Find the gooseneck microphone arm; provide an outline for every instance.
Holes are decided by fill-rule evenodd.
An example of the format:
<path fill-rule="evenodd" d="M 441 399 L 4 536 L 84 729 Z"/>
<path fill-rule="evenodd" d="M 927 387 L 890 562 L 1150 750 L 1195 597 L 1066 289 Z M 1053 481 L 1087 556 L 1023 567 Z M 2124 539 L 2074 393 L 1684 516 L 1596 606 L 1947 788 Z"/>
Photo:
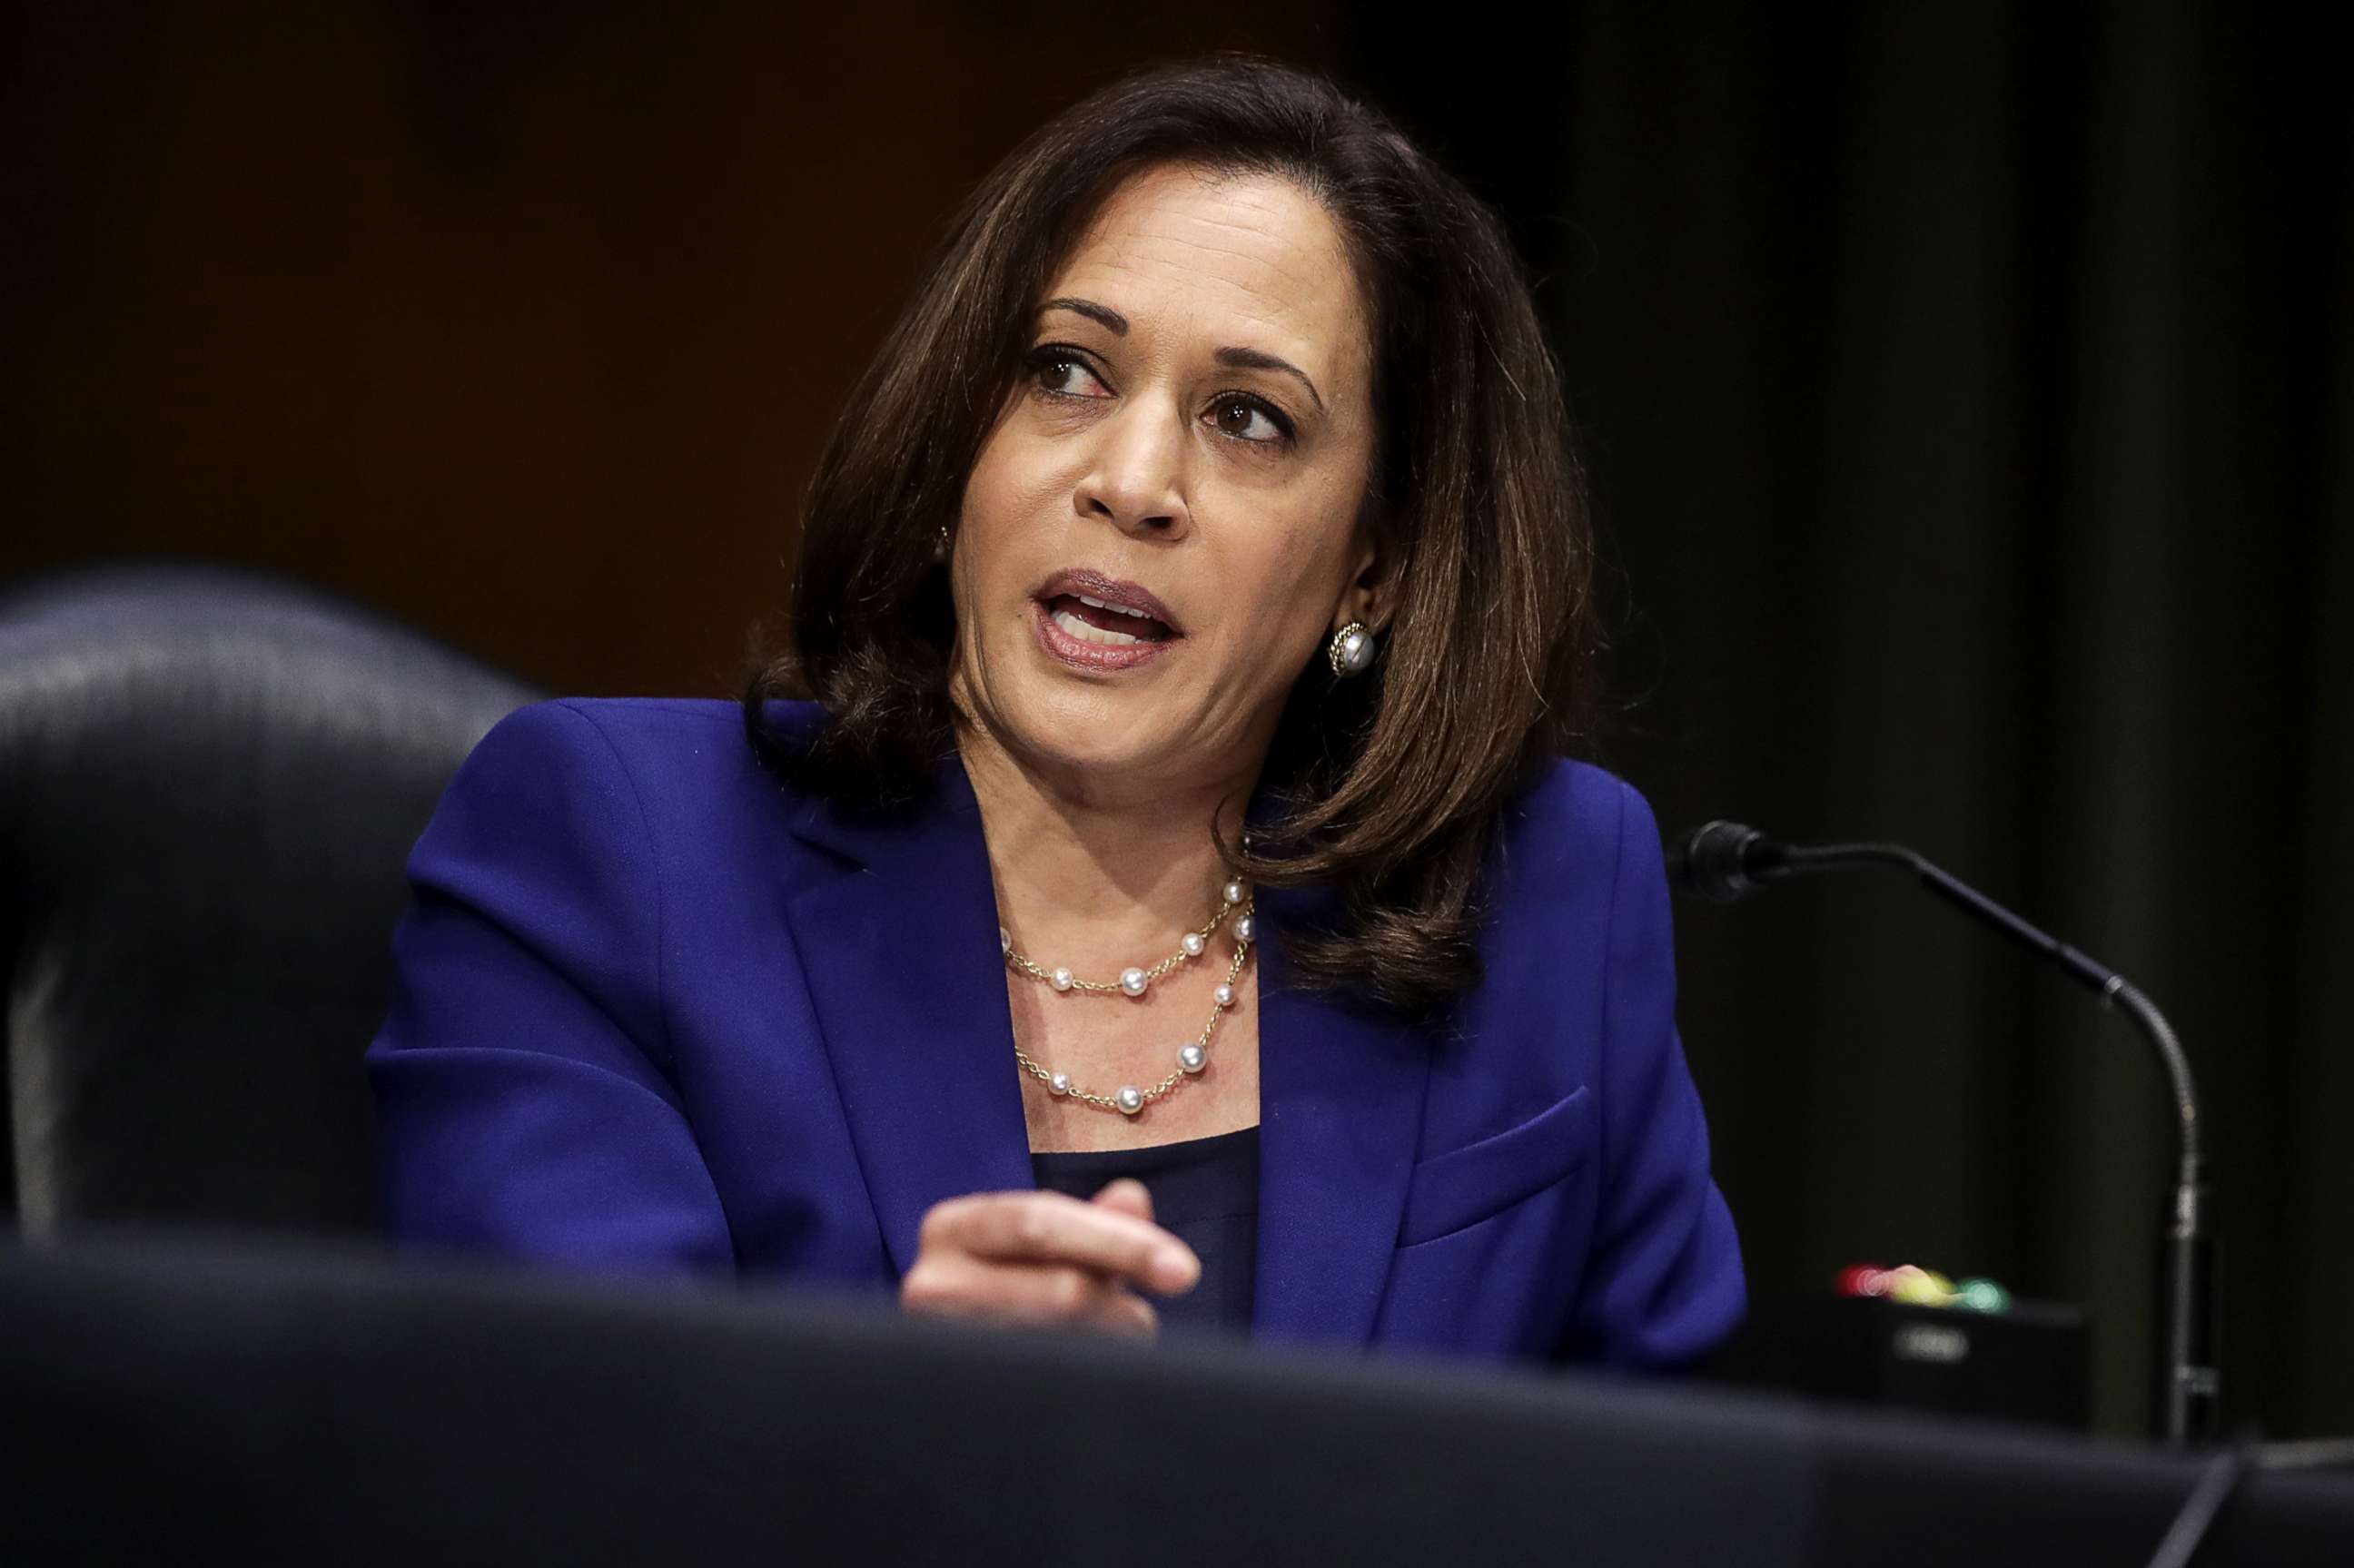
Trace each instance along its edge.
<path fill-rule="evenodd" d="M 1883 842 L 1800 846 L 1777 842 L 1738 823 L 1712 821 L 1685 835 L 1670 848 L 1670 878 L 1686 890 L 1718 901 L 1732 901 L 1791 874 L 1865 867 L 1893 867 L 1909 872 L 1932 893 L 2041 954 L 2129 1018 L 2160 1060 L 2176 1109 L 2178 1170 L 2162 1245 L 2158 1361 L 2154 1425 L 2166 1440 L 2178 1444 L 2204 1439 L 2213 1434 L 2221 1383 L 2212 1351 L 2211 1238 L 2207 1227 L 2208 1189 L 2196 1091 L 2190 1065 L 2171 1027 L 2157 1006 L 2120 974 L 2038 927 L 1906 847 Z"/>

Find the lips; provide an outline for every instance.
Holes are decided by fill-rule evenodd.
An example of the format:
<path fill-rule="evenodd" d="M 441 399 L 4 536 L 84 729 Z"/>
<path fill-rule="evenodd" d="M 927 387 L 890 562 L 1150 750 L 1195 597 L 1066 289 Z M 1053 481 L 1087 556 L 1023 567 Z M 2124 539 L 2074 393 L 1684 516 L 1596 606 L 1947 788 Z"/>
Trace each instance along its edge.
<path fill-rule="evenodd" d="M 1053 575 L 1034 593 L 1034 619 L 1041 645 L 1048 654 L 1075 668 L 1098 673 L 1127 669 L 1158 658 L 1184 636 L 1173 615 L 1161 600 L 1140 586 L 1084 568 L 1066 568 Z"/>
<path fill-rule="evenodd" d="M 1080 641 L 1122 646 L 1137 641 L 1169 641 L 1184 634 L 1174 615 L 1161 600 L 1138 584 L 1108 577 L 1087 568 L 1065 568 L 1052 575 L 1034 595 L 1066 632 Z"/>

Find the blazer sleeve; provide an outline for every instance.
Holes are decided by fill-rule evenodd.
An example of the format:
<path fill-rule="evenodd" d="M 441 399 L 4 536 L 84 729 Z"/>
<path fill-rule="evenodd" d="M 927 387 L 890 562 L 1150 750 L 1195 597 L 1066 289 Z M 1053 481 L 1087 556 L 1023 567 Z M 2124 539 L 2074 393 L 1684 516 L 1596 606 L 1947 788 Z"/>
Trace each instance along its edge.
<path fill-rule="evenodd" d="M 1707 1129 L 1674 1022 L 1673 934 L 1662 852 L 1655 818 L 1643 797 L 1621 781 L 1618 842 L 1607 951 L 1599 1105 L 1602 1164 L 1600 1204 L 1583 1292 L 1563 1351 L 1569 1359 L 1611 1366 L 1668 1369 L 1689 1365 L 1716 1348 L 1738 1325 L 1747 1307 L 1739 1245 L 1728 1208 L 1712 1178 Z"/>
<path fill-rule="evenodd" d="M 479 744 L 453 779 L 408 863 L 413 899 L 394 936 L 395 985 L 387 1020 L 364 1058 L 376 1103 L 381 1210 L 389 1233 L 405 1244 L 611 1272 L 733 1274 L 736 1260 L 727 1222 L 671 1072 L 663 987 L 663 888 L 649 821 L 621 756 L 592 718 L 563 703 L 541 703 L 507 715 Z"/>

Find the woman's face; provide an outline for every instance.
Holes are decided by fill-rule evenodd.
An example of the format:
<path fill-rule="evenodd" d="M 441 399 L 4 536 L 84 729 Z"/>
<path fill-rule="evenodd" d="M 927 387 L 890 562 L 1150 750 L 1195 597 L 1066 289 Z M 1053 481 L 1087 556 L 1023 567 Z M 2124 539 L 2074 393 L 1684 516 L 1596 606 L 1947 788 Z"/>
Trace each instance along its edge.
<path fill-rule="evenodd" d="M 1279 176 L 1217 176 L 1167 164 L 1134 175 L 1113 194 L 1055 276 L 1029 330 L 1031 362 L 987 440 L 966 485 L 953 561 L 960 697 L 1009 751 L 1082 790 L 1150 779 L 1166 787 L 1255 776 L 1292 683 L 1339 625 L 1373 618 L 1374 548 L 1358 525 L 1375 442 L 1366 313 L 1339 231 L 1315 199 Z"/>

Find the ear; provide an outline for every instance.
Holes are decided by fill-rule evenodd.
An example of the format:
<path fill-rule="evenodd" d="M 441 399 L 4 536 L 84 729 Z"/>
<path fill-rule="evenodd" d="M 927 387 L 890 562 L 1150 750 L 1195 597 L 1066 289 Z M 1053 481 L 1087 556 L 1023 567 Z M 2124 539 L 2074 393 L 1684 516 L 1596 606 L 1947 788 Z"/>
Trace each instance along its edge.
<path fill-rule="evenodd" d="M 1354 620 L 1377 632 L 1384 630 L 1394 610 L 1393 555 L 1373 527 L 1365 524 L 1359 529 L 1351 561 L 1351 574 L 1341 597 L 1331 626 L 1334 632 Z"/>

